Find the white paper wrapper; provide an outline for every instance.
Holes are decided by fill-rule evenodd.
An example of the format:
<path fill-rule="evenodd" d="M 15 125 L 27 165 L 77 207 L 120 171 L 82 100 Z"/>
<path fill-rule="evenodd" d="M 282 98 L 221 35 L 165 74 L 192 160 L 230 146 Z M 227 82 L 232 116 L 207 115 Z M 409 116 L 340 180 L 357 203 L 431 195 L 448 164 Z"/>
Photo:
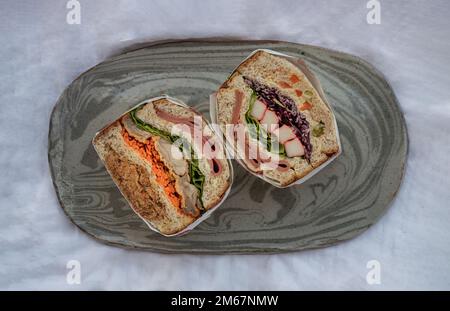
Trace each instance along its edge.
<path fill-rule="evenodd" d="M 121 189 L 113 178 L 113 180 L 122 195 L 127 201 L 129 205 L 132 209 L 146 224 L 150 229 L 162 235 L 167 237 L 171 237 L 183 235 L 187 233 L 193 229 L 203 221 L 209 217 L 213 211 L 217 209 L 225 200 L 229 194 L 232 186 L 234 173 L 232 164 L 229 156 L 225 147 L 224 148 L 225 156 L 230 169 L 230 180 L 229 187 L 223 195 L 221 201 L 212 208 L 211 208 L 203 214 L 192 223 L 182 230 L 176 233 L 172 234 L 165 234 L 161 232 L 156 228 L 148 221 L 136 212 L 134 207 L 130 201 L 126 197 L 123 193 Z M 147 99 L 139 103 L 122 114 L 117 120 L 134 109 L 145 103 L 152 102 L 164 98 L 168 100 L 177 105 L 191 109 L 193 108 L 189 106 L 183 102 L 175 98 L 166 95 L 161 96 Z M 222 134 L 217 132 L 210 124 L 202 115 L 203 120 L 209 127 L 214 134 L 218 136 Z M 100 133 L 103 129 L 95 133 L 94 139 Z M 107 169 L 108 173 L 112 176 L 111 172 Z M 110 122 L 112 123 L 116 121 Z"/>
<path fill-rule="evenodd" d="M 244 59 L 241 64 L 258 51 L 264 51 L 274 55 L 281 56 L 288 60 L 301 70 L 317 91 L 322 100 L 328 107 L 332 113 L 333 121 L 335 126 L 337 138 L 337 142 L 339 146 L 339 151 L 331 157 L 325 162 L 320 165 L 305 176 L 287 185 L 282 186 L 275 181 L 267 177 L 262 174 L 258 174 L 249 169 L 242 159 L 236 158 L 234 159 L 250 173 L 259 178 L 279 188 L 284 188 L 296 185 L 302 184 L 316 174 L 333 161 L 342 153 L 342 148 L 340 140 L 338 128 L 333 110 L 326 98 L 320 83 L 313 73 L 309 70 L 305 63 L 302 59 L 290 56 L 276 51 L 265 49 L 257 49 Z M 216 93 L 210 94 L 210 116 L 213 123 L 218 123 L 216 109 Z M 234 146 L 225 138 L 225 143 L 228 154 L 233 155 L 237 154 Z M 220 134 L 225 137 L 225 132 Z M 219 125 L 214 127 L 220 129 Z"/>

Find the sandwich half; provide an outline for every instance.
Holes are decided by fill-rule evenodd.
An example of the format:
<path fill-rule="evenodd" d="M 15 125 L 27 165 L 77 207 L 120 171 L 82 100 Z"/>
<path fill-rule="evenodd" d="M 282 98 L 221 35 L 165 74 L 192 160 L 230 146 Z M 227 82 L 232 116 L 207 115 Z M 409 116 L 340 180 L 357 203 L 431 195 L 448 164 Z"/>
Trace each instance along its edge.
<path fill-rule="evenodd" d="M 192 109 L 174 102 L 165 97 L 139 105 L 99 132 L 93 140 L 94 147 L 114 181 L 135 212 L 155 230 L 165 235 L 177 234 L 218 204 L 231 186 L 231 171 L 229 161 L 222 155 L 220 142 L 205 120 Z M 204 152 L 208 146 L 209 153 Z M 201 138 L 196 139 L 195 135 Z"/>
<path fill-rule="evenodd" d="M 221 86 L 216 95 L 216 120 L 229 143 L 244 166 L 253 173 L 279 187 L 285 187 L 304 177 L 340 152 L 339 140 L 334 115 L 324 98 L 323 93 L 318 82 L 305 65 L 303 61 L 270 53 L 264 50 L 258 50 L 237 67 L 228 79 Z M 255 144 L 259 151 L 251 156 L 248 150 Z"/>

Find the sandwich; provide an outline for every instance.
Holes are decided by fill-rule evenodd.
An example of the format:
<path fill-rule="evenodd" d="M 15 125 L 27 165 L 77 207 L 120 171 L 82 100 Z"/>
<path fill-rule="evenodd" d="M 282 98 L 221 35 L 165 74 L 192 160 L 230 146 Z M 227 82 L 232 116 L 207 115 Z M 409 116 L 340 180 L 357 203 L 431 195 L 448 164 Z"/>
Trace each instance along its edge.
<path fill-rule="evenodd" d="M 230 163 L 223 153 L 221 142 L 207 123 L 196 110 L 164 97 L 148 101 L 134 108 L 100 131 L 93 139 L 94 147 L 112 178 L 134 211 L 154 230 L 164 235 L 175 235 L 180 233 L 215 207 L 224 199 L 231 185 L 232 176 Z"/>
<path fill-rule="evenodd" d="M 252 173 L 279 187 L 286 187 L 313 173 L 317 169 L 333 159 L 340 153 L 339 139 L 334 115 L 325 98 L 318 82 L 302 60 L 272 53 L 265 50 L 258 50 L 239 65 L 217 91 L 215 101 L 215 118 L 228 143 L 234 151 L 234 155 L 244 167 Z M 256 147 L 257 152 L 248 152 Z"/>

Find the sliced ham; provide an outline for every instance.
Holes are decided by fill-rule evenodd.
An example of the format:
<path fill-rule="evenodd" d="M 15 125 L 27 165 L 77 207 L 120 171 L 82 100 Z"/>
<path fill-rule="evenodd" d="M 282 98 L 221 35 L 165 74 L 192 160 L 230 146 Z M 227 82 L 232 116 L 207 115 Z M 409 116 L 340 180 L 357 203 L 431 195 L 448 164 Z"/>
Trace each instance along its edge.
<path fill-rule="evenodd" d="M 233 108 L 232 115 L 231 123 L 234 124 L 238 124 L 240 120 L 240 114 L 242 106 L 243 100 L 244 95 L 242 91 L 238 90 L 235 90 L 235 104 Z"/>
<path fill-rule="evenodd" d="M 299 139 L 298 138 L 294 138 L 294 139 L 287 141 L 284 145 L 286 151 L 286 155 L 289 157 L 296 157 L 301 156 L 305 154 L 304 148 Z"/>
<path fill-rule="evenodd" d="M 175 116 L 168 112 L 157 107 L 155 107 L 155 109 L 156 115 L 162 119 L 166 120 L 166 121 L 178 124 L 185 124 L 191 127 L 195 126 L 194 125 L 194 118 L 190 118 L 184 117 Z"/>
<path fill-rule="evenodd" d="M 252 116 L 257 120 L 262 120 L 264 116 L 267 109 L 267 106 L 262 102 L 258 100 L 256 100 L 252 107 L 251 116 Z"/>

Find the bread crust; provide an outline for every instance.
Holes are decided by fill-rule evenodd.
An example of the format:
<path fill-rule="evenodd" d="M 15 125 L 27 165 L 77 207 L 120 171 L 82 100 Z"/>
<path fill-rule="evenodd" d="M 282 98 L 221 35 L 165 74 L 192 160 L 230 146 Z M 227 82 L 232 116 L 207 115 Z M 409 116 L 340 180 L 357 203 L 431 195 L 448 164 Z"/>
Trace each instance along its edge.
<path fill-rule="evenodd" d="M 222 129 L 231 119 L 230 113 L 234 104 L 234 92 L 238 90 L 244 93 L 245 101 L 241 108 L 240 116 L 244 115 L 248 108 L 249 97 L 252 92 L 251 88 L 244 82 L 243 77 L 253 79 L 270 87 L 276 88 L 284 95 L 289 97 L 295 101 L 298 109 L 306 101 L 303 92 L 300 96 L 295 90 L 308 90 L 312 91 L 312 97 L 307 99 L 313 107 L 306 111 L 301 111 L 308 121 L 311 129 L 322 121 L 325 125 L 324 132 L 320 137 L 309 136 L 313 147 L 310 161 L 298 157 L 286 159 L 291 166 L 291 170 L 280 173 L 276 170 L 266 170 L 262 172 L 265 177 L 277 183 L 282 187 L 287 186 L 304 177 L 334 156 L 339 152 L 338 134 L 333 113 L 316 88 L 301 70 L 291 62 L 286 59 L 263 50 L 258 50 L 240 64 L 220 87 L 217 93 L 216 101 L 217 120 Z M 300 79 L 294 83 L 290 79 L 294 75 Z M 282 88 L 279 84 L 287 81 Z M 242 116 L 239 123 L 244 123 Z"/>

